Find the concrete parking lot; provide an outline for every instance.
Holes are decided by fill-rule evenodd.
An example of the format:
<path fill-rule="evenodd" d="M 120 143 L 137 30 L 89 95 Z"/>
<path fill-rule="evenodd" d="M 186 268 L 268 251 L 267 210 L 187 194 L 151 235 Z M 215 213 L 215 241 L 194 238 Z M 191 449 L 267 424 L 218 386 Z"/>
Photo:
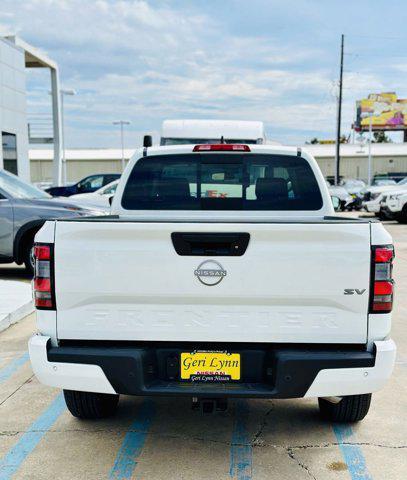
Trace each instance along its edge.
<path fill-rule="evenodd" d="M 59 390 L 40 385 L 32 373 L 26 351 L 27 339 L 35 330 L 34 314 L 0 334 L 0 479 L 101 479 L 105 478 L 120 479 L 228 479 L 373 479 L 402 480 L 407 477 L 407 328 L 405 319 L 407 312 L 407 226 L 389 222 L 385 226 L 393 236 L 396 247 L 395 276 L 397 284 L 397 295 L 392 334 L 398 346 L 397 364 L 392 379 L 384 390 L 374 395 L 370 412 L 364 421 L 356 425 L 334 425 L 320 420 L 316 400 L 242 400 L 231 402 L 228 412 L 205 415 L 191 410 L 190 399 L 157 399 L 122 397 L 117 416 L 98 422 L 76 420 L 66 410 Z M 6 268 L 0 275 L 28 280 L 20 269 Z"/>

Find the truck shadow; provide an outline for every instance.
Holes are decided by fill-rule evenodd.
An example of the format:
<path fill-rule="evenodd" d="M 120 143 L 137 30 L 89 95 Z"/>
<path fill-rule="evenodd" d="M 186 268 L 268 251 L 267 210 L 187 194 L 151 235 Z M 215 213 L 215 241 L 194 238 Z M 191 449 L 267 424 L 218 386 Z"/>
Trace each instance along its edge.
<path fill-rule="evenodd" d="M 190 398 L 150 397 L 149 401 L 154 404 L 154 416 L 148 434 L 156 437 L 224 444 L 226 448 L 237 442 L 254 447 L 261 447 L 266 446 L 281 447 L 308 445 L 333 440 L 329 424 L 320 418 L 316 399 L 267 400 L 238 399 L 229 400 L 228 409 L 224 412 L 203 413 L 199 410 L 192 410 Z M 137 418 L 140 405 L 146 399 L 124 396 L 120 400 L 119 408 L 113 422 L 119 427 L 130 429 Z M 175 441 L 174 448 L 178 448 Z M 142 425 L 145 419 L 141 419 Z"/>
<path fill-rule="evenodd" d="M 0 280 L 19 280 L 28 282 L 32 280 L 32 275 L 28 273 L 23 266 L 19 266 L 15 264 L 4 264 L 0 266 Z"/>

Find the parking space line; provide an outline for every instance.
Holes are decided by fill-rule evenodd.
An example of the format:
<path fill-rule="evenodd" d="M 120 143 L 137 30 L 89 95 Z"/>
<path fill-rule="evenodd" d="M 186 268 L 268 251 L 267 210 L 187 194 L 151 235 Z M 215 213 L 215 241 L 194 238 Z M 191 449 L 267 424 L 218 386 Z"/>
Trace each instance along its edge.
<path fill-rule="evenodd" d="M 17 471 L 26 458 L 35 448 L 43 437 L 58 418 L 65 410 L 66 406 L 62 394 L 59 394 L 54 400 L 30 426 L 28 430 L 21 437 L 14 447 L 12 447 L 0 461 L 0 476 L 1 480 L 9 480 Z"/>
<path fill-rule="evenodd" d="M 24 354 L 17 358 L 13 360 L 0 370 L 0 384 L 7 380 L 15 373 L 15 371 L 27 362 L 29 358 L 29 356 L 28 352 L 25 352 Z"/>
<path fill-rule="evenodd" d="M 334 424 L 333 429 L 339 444 L 342 455 L 346 463 L 352 480 L 372 480 L 372 477 L 367 469 L 365 457 L 364 456 L 361 447 L 357 445 L 351 444 L 354 440 L 353 429 L 348 425 Z"/>
<path fill-rule="evenodd" d="M 247 401 L 241 400 L 237 402 L 235 414 L 231 448 L 230 451 L 230 477 L 240 480 L 248 480 L 252 478 L 252 451 L 251 440 L 247 428 L 249 413 L 249 407 Z"/>
<path fill-rule="evenodd" d="M 130 479 L 138 463 L 138 458 L 142 452 L 147 435 L 155 415 L 155 403 L 150 399 L 144 399 L 137 414 L 136 420 L 132 424 L 129 429 L 117 454 L 114 465 L 108 478 L 117 480 Z"/>

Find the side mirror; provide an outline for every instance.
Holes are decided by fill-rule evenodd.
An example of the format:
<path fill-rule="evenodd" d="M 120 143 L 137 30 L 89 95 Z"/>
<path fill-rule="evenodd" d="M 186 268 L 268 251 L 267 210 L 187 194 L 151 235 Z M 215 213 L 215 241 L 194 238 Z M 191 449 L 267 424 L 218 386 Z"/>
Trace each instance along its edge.
<path fill-rule="evenodd" d="M 331 199 L 333 206 L 335 211 L 340 211 L 341 207 L 341 202 L 339 198 L 335 196 L 332 196 Z"/>
<path fill-rule="evenodd" d="M 143 147 L 151 147 L 152 145 L 152 136 L 150 135 L 145 135 L 143 139 Z"/>
<path fill-rule="evenodd" d="M 109 205 L 111 206 L 113 201 L 114 195 L 111 195 L 108 199 Z"/>

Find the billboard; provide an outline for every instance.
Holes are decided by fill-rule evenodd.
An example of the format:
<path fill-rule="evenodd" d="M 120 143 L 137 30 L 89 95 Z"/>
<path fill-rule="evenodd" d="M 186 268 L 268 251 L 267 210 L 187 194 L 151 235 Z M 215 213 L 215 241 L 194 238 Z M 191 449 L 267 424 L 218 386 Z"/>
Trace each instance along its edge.
<path fill-rule="evenodd" d="M 372 130 L 407 130 L 407 99 L 398 99 L 396 93 L 390 92 L 391 93 L 370 94 L 368 98 L 357 101 L 357 116 L 355 128 L 358 131 L 369 131 L 370 117 L 372 114 Z"/>

